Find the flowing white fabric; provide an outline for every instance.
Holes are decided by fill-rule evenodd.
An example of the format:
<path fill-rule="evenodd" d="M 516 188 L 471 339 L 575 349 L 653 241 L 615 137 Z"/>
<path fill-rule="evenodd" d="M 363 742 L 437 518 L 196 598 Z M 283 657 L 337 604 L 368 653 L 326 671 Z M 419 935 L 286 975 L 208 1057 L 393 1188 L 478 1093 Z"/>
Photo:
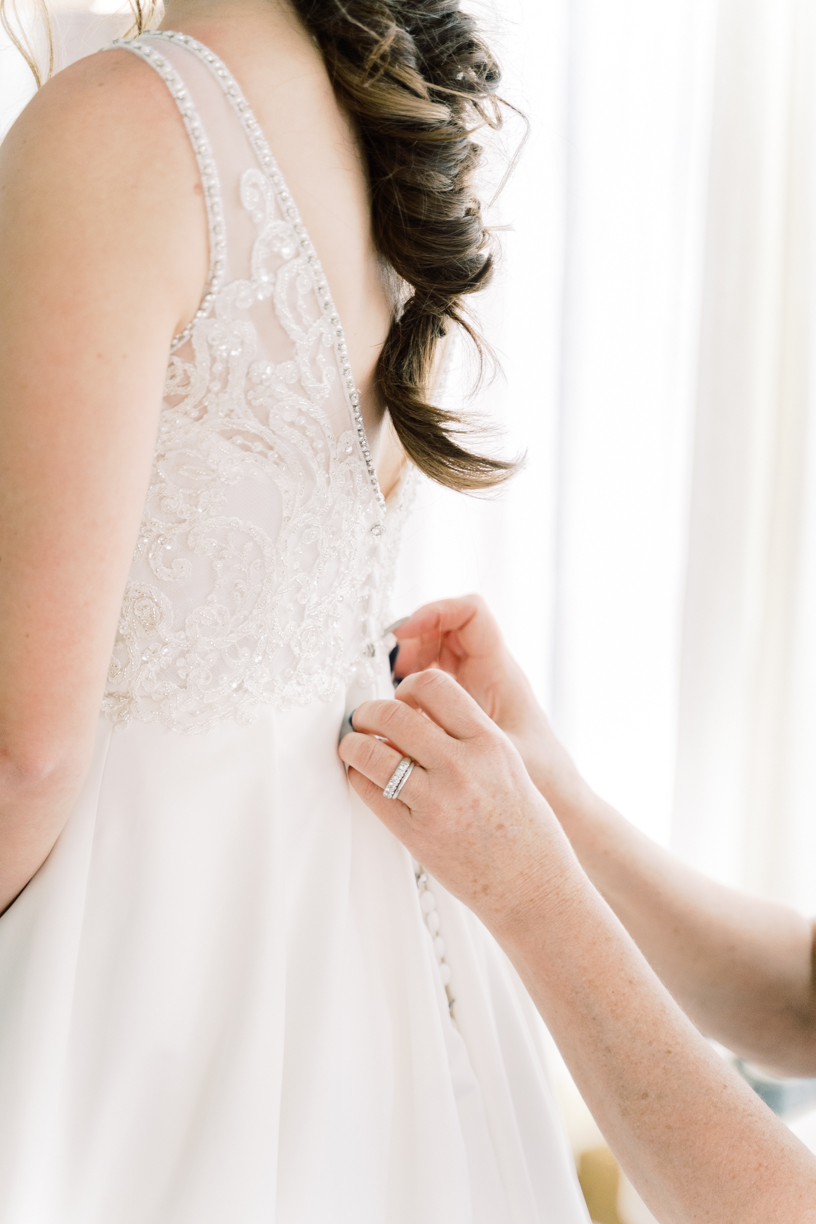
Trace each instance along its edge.
<path fill-rule="evenodd" d="M 0 1219 L 6 1224 L 538 1224 L 577 1224 L 588 1219 L 546 1080 L 537 1016 L 511 966 L 479 922 L 432 880 L 428 890 L 452 979 L 447 991 L 408 853 L 350 791 L 336 749 L 343 714 L 369 696 L 391 694 L 384 632 L 389 581 L 406 496 L 386 509 L 371 471 L 339 323 L 295 206 L 230 75 L 197 43 L 150 34 L 133 46 L 171 87 L 197 150 L 209 209 L 213 258 L 208 296 L 171 362 L 150 487 L 89 777 L 75 810 L 48 861 L 0 922 Z"/>

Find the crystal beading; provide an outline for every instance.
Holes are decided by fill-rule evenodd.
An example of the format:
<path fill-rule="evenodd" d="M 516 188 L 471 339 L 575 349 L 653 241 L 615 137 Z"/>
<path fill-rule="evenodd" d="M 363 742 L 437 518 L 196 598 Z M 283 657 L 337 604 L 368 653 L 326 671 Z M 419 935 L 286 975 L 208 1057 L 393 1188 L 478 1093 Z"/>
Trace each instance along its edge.
<path fill-rule="evenodd" d="M 208 223 L 210 252 L 208 278 L 202 300 L 192 320 L 171 342 L 171 352 L 176 351 L 190 338 L 197 321 L 209 313 L 220 285 L 225 267 L 226 246 L 222 197 L 217 171 L 210 146 L 187 89 L 178 73 L 164 56 L 151 47 L 135 39 L 117 39 L 110 46 L 127 50 L 138 55 L 161 76 L 177 105 L 189 136 L 197 161 L 203 189 Z"/>
<path fill-rule="evenodd" d="M 323 312 L 336 326 L 335 350 L 339 361 L 341 355 L 339 343 L 345 344 L 344 330 L 332 299 L 326 278 L 316 252 L 259 124 L 236 81 L 221 60 L 191 36 L 172 31 L 152 31 L 149 36 L 180 44 L 193 51 L 207 66 L 217 79 L 243 127 L 260 164 L 270 180 L 286 215 L 292 220 L 296 235 L 313 273 L 315 289 Z M 382 516 L 381 526 L 385 531 L 385 504 L 366 437 L 359 397 L 353 378 L 349 377 L 345 382 L 347 401 L 361 440 L 361 449 L 369 480 Z"/>
<path fill-rule="evenodd" d="M 345 685 L 372 683 L 388 663 L 383 628 L 393 617 L 388 602 L 396 561 L 400 522 L 407 512 L 413 484 L 408 479 L 386 514 L 371 475 L 371 460 L 341 321 L 302 222 L 291 214 L 291 197 L 273 160 L 251 141 L 243 161 L 226 172 L 218 166 L 183 71 L 187 54 L 217 63 L 190 44 L 171 53 L 170 42 L 152 34 L 119 45 L 142 57 L 164 80 L 182 114 L 198 163 L 208 208 L 212 272 L 196 316 L 175 343 L 168 368 L 149 488 L 124 599 L 102 708 L 115 723 L 159 721 L 173 732 L 201 733 L 227 720 L 250 723 L 266 704 L 281 709 L 334 698 Z M 247 129 L 240 117 L 239 95 L 195 78 L 211 106 L 223 100 L 224 118 L 242 144 Z M 242 245 L 229 250 L 234 216 Z"/>

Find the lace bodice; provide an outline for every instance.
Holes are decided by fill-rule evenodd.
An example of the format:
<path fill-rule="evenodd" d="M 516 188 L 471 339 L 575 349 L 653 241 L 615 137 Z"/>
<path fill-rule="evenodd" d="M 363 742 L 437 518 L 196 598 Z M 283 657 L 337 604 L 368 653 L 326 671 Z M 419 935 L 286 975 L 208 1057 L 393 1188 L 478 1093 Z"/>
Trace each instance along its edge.
<path fill-rule="evenodd" d="M 210 270 L 208 288 L 194 320 L 172 347 L 149 490 L 120 619 L 103 708 L 117 722 L 159 720 L 174 730 L 203 731 L 227 717 L 249 722 L 261 702 L 283 707 L 332 697 L 340 686 L 365 676 L 386 649 L 382 634 L 400 523 L 408 498 L 403 488 L 393 509 L 385 506 L 374 472 L 340 321 L 318 258 L 256 120 L 226 67 L 196 40 L 174 33 L 155 33 L 115 44 L 140 56 L 162 76 L 179 107 L 199 161 L 210 226 Z"/>

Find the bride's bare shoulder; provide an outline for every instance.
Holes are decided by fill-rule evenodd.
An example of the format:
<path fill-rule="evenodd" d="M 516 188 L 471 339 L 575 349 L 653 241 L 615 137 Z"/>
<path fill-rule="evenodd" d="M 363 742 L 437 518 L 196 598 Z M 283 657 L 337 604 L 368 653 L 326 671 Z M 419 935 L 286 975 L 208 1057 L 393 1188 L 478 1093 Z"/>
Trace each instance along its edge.
<path fill-rule="evenodd" d="M 175 104 L 161 78 L 139 58 L 126 50 L 113 49 L 89 56 L 57 74 L 36 95 L 15 122 L 0 147 L 0 229 L 3 241 L 29 248 L 25 235 L 52 248 L 60 243 L 66 266 L 95 252 L 109 261 L 111 273 L 146 250 L 171 262 L 176 283 L 183 285 L 178 310 L 194 309 L 202 278 L 206 279 L 206 223 L 196 161 Z"/>
<path fill-rule="evenodd" d="M 178 145 L 180 133 L 174 103 L 162 81 L 148 66 L 127 50 L 111 49 L 82 59 L 54 76 L 34 97 L 15 122 L 1 146 L 3 160 L 13 159 L 18 169 L 45 167 L 52 161 L 72 163 L 75 174 L 106 167 L 115 174 L 117 167 L 139 158 L 152 147 L 158 151 L 168 141 Z"/>

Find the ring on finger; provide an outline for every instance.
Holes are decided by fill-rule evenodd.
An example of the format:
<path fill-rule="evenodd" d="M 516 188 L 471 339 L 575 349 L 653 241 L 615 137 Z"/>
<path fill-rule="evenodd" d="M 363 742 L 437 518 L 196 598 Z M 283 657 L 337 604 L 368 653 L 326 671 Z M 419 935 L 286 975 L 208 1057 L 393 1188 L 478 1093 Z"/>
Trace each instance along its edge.
<path fill-rule="evenodd" d="M 383 797 L 390 799 L 397 799 L 414 767 L 415 762 L 410 756 L 403 756 L 400 760 L 391 777 L 383 790 Z"/>

